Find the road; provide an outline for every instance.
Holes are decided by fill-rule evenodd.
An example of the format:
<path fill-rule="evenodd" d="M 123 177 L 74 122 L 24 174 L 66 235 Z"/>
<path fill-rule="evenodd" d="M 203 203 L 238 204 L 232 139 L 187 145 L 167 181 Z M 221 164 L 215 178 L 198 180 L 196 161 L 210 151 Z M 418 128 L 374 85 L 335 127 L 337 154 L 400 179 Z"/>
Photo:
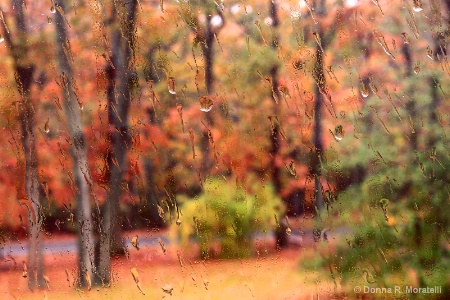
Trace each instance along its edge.
<path fill-rule="evenodd" d="M 56 237 L 44 240 L 42 250 L 44 255 L 49 254 L 59 254 L 63 253 L 68 254 L 76 254 L 78 250 L 77 247 L 77 240 L 75 236 L 62 239 Z M 3 243 L 0 247 L 0 259 L 3 261 L 9 255 L 15 258 L 26 257 L 28 252 L 28 243 L 26 241 L 9 242 Z M 156 247 L 160 247 L 159 242 L 159 238 L 165 245 L 169 245 L 173 242 L 168 236 L 167 232 L 162 232 L 158 235 L 152 234 L 148 235 L 144 232 L 138 233 L 139 236 L 139 246 L 143 249 Z M 313 242 L 313 229 L 308 229 L 303 231 L 299 229 L 294 229 L 288 237 L 290 245 L 302 246 L 314 243 Z M 326 236 L 328 240 L 337 238 L 351 231 L 347 228 L 337 228 L 326 232 Z M 257 241 L 273 239 L 273 234 L 254 234 L 253 239 Z M 125 243 L 127 247 L 132 247 L 130 240 L 136 233 L 127 232 L 124 233 Z M 324 232 L 322 232 L 322 238 L 324 238 Z"/>

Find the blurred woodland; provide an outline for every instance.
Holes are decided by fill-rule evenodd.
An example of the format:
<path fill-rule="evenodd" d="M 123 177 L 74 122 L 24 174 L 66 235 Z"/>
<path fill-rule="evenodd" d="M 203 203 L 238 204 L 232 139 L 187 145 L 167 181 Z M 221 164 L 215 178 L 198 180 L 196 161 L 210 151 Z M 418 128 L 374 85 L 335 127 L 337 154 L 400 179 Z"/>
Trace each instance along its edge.
<path fill-rule="evenodd" d="M 278 249 L 288 246 L 289 218 L 314 217 L 314 237 L 319 254 L 318 266 L 335 281 L 357 283 L 359 279 L 385 287 L 400 275 L 412 270 L 418 286 L 438 285 L 450 286 L 449 269 L 450 130 L 450 67 L 448 56 L 450 29 L 450 2 L 437 0 L 361 1 L 356 0 L 260 1 L 209 0 L 149 1 L 46 0 L 42 1 L 0 0 L 0 30 L 0 238 L 4 240 L 29 239 L 28 271 L 29 287 L 45 286 L 44 268 L 39 248 L 42 236 L 65 232 L 76 233 L 79 240 L 79 285 L 107 283 L 111 280 L 111 255 L 126 255 L 120 232 L 133 229 L 153 230 L 170 227 L 183 242 L 198 238 L 202 257 L 208 258 L 210 240 L 223 239 L 221 257 L 251 256 L 251 234 L 273 232 Z M 349 227 L 351 231 L 333 250 L 326 250 L 326 230 Z"/>

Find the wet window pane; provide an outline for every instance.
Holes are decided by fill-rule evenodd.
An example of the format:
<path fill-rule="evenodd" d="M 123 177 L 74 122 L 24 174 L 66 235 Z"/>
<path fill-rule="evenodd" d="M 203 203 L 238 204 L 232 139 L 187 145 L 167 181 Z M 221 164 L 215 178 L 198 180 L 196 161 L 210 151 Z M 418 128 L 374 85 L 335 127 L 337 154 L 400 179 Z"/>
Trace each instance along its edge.
<path fill-rule="evenodd" d="M 450 8 L 448 1 L 276 0 L 259 1 L 161 0 L 53 0 L 47 1 L 1 0 L 0 13 L 0 296 L 6 299 L 104 299 L 232 299 L 450 299 L 450 223 L 449 128 L 450 65 L 448 59 Z"/>

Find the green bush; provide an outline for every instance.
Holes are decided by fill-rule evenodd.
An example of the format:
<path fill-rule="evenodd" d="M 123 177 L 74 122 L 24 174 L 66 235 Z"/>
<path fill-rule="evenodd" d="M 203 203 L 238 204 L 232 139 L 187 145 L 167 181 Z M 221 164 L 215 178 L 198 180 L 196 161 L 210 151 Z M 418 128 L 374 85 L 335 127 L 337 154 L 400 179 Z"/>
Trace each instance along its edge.
<path fill-rule="evenodd" d="M 256 184 L 247 189 L 217 178 L 210 178 L 205 182 L 203 194 L 193 199 L 177 197 L 180 201 L 180 220 L 172 225 L 172 231 L 179 239 L 184 246 L 188 246 L 192 239 L 200 243 L 200 255 L 203 259 L 210 257 L 213 249 L 218 246 L 217 252 L 221 258 L 237 258 L 250 256 L 252 252 L 252 234 L 259 232 L 266 232 L 277 225 L 275 216 L 279 217 L 284 210 L 281 199 L 276 196 L 271 186 Z"/>

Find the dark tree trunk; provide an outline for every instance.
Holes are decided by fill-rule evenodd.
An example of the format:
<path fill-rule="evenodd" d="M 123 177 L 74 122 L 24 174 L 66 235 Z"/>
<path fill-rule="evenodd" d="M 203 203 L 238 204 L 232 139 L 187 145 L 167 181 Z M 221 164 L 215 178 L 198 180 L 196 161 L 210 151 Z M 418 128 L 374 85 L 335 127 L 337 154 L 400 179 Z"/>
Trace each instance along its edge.
<path fill-rule="evenodd" d="M 416 102 L 413 95 L 414 91 L 412 87 L 408 87 L 407 93 L 410 97 L 409 101 L 406 105 L 406 108 L 410 117 L 411 122 L 413 122 L 411 132 L 409 136 L 412 151 L 416 151 L 418 147 L 418 143 L 417 139 L 419 126 L 415 126 L 417 111 L 416 110 Z M 405 58 L 405 77 L 410 78 L 413 74 L 413 64 L 409 44 L 404 44 L 402 47 L 402 52 Z"/>
<path fill-rule="evenodd" d="M 14 63 L 15 76 L 17 87 L 21 97 L 20 114 L 19 113 L 22 138 L 22 143 L 25 159 L 25 187 L 27 199 L 30 202 L 26 204 L 28 210 L 29 230 L 28 271 L 28 285 L 31 291 L 37 286 L 40 288 L 44 288 L 43 271 L 43 261 L 39 234 L 43 221 L 41 216 L 40 191 L 38 175 L 38 165 L 36 148 L 34 130 L 34 108 L 32 103 L 31 88 L 35 67 L 29 54 L 27 42 L 28 38 L 28 34 L 25 22 L 24 7 L 24 0 L 12 0 L 11 5 L 13 8 L 17 32 L 17 40 L 14 44 L 10 34 L 3 25 L 4 36 Z"/>
<path fill-rule="evenodd" d="M 73 87 L 72 67 L 66 54 L 64 48 L 68 49 L 68 43 L 67 32 L 64 17 L 61 13 L 65 13 L 65 2 L 62 0 L 55 0 L 54 4 L 58 8 L 55 16 L 57 57 L 60 68 L 60 78 L 62 89 L 62 93 L 69 134 L 72 140 L 71 151 L 74 167 L 75 180 L 78 193 L 76 197 L 78 232 L 78 244 L 79 254 L 78 259 L 79 281 L 82 286 L 88 286 L 87 277 L 92 278 L 94 266 L 94 239 L 92 229 L 92 222 L 90 196 L 91 179 L 88 165 L 86 141 L 80 116 L 81 102 L 75 95 Z"/>
<path fill-rule="evenodd" d="M 130 63 L 133 55 L 135 40 L 134 34 L 137 0 L 114 2 L 113 14 L 112 19 L 111 49 L 112 57 L 110 58 L 113 63 L 114 67 L 109 66 L 107 71 L 108 77 L 107 97 L 108 103 L 108 119 L 110 126 L 109 138 L 111 143 L 108 154 L 109 180 L 109 189 L 102 213 L 102 231 L 100 235 L 99 267 L 97 271 L 102 282 L 108 284 L 111 279 L 111 266 L 110 257 L 112 248 L 123 248 L 117 244 L 120 243 L 120 225 L 117 219 L 119 206 L 119 200 L 122 194 L 122 178 L 127 166 L 126 158 L 128 149 L 131 145 L 131 141 L 128 128 L 128 114 L 130 103 L 131 93 L 130 95 L 131 72 Z"/>
<path fill-rule="evenodd" d="M 314 189 L 316 213 L 320 212 L 323 208 L 324 204 L 322 190 L 322 186 L 320 180 L 322 172 L 321 163 L 323 155 L 323 151 L 321 114 L 324 97 L 321 91 L 325 88 L 325 78 L 323 66 L 323 53 L 321 47 L 317 44 L 316 49 L 316 59 L 313 72 L 314 80 L 316 81 L 315 92 L 314 115 L 314 131 L 313 135 L 314 151 L 312 154 L 312 160 L 311 164 L 314 178 Z M 318 36 L 322 41 L 322 33 L 318 31 Z M 324 48 L 323 44 L 322 48 Z"/>
<path fill-rule="evenodd" d="M 202 44 L 202 50 L 204 58 L 205 67 L 205 85 L 207 94 L 211 95 L 213 92 L 213 87 L 215 79 L 213 71 L 214 59 L 214 32 L 212 28 L 211 21 L 211 17 L 208 13 L 206 29 L 205 32 L 205 45 Z"/>
<path fill-rule="evenodd" d="M 205 86 L 206 92 L 208 96 L 212 96 L 214 89 L 214 83 L 215 79 L 213 70 L 214 62 L 214 32 L 211 23 L 211 14 L 207 12 L 206 28 L 204 29 L 204 33 L 205 43 L 201 45 L 202 52 L 204 60 L 205 80 Z M 210 154 L 211 149 L 207 128 L 202 128 L 202 135 L 200 139 L 200 145 L 202 153 L 202 161 L 200 169 L 200 174 L 207 178 L 212 167 L 211 152 Z M 210 126 L 213 122 L 211 115 L 211 112 L 206 112 L 205 115 L 206 125 Z"/>
<path fill-rule="evenodd" d="M 155 190 L 154 179 L 153 177 L 154 171 L 152 162 L 150 158 L 147 157 L 143 159 L 144 170 L 145 172 L 145 179 L 146 185 L 145 189 L 146 205 L 148 205 L 148 209 L 150 214 L 150 226 L 153 227 L 159 228 L 163 226 L 164 220 L 160 216 L 158 212 L 158 196 Z"/>
<path fill-rule="evenodd" d="M 273 120 L 272 131 L 270 137 L 271 144 L 270 153 L 270 170 L 272 182 L 277 195 L 280 196 L 282 189 L 282 185 L 280 176 L 281 174 L 280 168 L 277 163 L 277 158 L 280 154 L 280 126 L 276 120 Z M 272 86 L 271 87 L 271 97 L 273 97 L 273 116 L 278 118 L 279 110 L 278 105 L 280 105 L 281 94 L 279 93 L 278 65 L 276 64 L 271 67 L 270 73 Z M 277 28 L 279 27 L 278 8 L 276 1 L 269 1 L 269 14 L 272 20 L 272 35 L 271 46 L 276 52 L 278 48 L 278 37 Z M 287 225 L 283 216 L 276 216 L 281 219 L 279 225 L 276 229 L 275 233 L 276 239 L 276 248 L 284 248 L 288 246 L 287 232 L 286 234 Z"/>

